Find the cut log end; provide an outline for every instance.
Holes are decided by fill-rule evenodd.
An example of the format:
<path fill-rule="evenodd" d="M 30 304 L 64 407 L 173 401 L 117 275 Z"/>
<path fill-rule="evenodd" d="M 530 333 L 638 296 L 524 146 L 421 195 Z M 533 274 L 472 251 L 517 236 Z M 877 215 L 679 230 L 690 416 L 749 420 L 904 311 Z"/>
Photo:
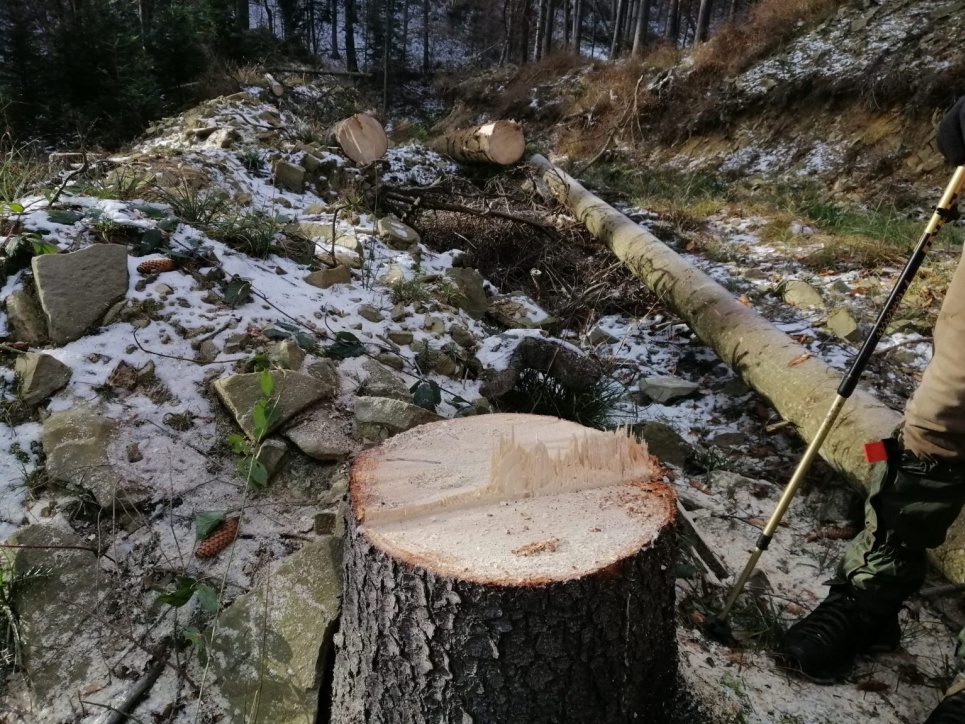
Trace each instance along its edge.
<path fill-rule="evenodd" d="M 524 415 L 490 415 L 424 426 L 397 437 L 363 457 L 353 469 L 353 510 L 369 540 L 393 558 L 443 575 L 484 583 L 530 585 L 582 577 L 610 567 L 648 545 L 674 520 L 674 496 L 664 484 L 653 481 L 654 466 L 644 447 L 622 433 L 605 433 L 553 418 Z"/>
<path fill-rule="evenodd" d="M 521 125 L 513 121 L 498 121 L 482 126 L 479 130 L 480 134 L 488 137 L 487 147 L 489 156 L 493 162 L 502 165 L 511 165 L 517 163 L 522 157 L 525 151 L 525 140 Z"/>
<path fill-rule="evenodd" d="M 521 125 L 515 121 L 499 120 L 474 127 L 451 131 L 433 141 L 430 146 L 439 152 L 447 155 L 457 161 L 465 163 L 494 163 L 502 165 L 513 165 L 521 159 L 525 151 L 525 139 Z"/>
<path fill-rule="evenodd" d="M 362 166 L 367 165 L 383 157 L 388 149 L 388 140 L 382 125 L 374 117 L 364 114 L 357 114 L 336 124 L 333 130 L 334 139 L 346 156 L 358 165 Z"/>

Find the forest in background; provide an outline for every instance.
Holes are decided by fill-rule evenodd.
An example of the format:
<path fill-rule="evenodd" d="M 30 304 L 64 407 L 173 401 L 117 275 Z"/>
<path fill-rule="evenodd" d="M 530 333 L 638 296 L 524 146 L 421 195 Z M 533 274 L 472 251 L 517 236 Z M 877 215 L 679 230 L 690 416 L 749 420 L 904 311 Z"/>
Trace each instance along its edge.
<path fill-rule="evenodd" d="M 426 0 L 75 0 L 0 0 L 0 107 L 7 137 L 20 142 L 40 138 L 46 143 L 114 147 L 136 136 L 154 119 L 176 112 L 202 99 L 228 91 L 232 67 L 283 60 L 371 73 L 382 83 L 386 74 L 397 80 L 463 66 L 483 67 L 508 63 L 522 64 L 563 52 L 608 59 L 641 54 L 656 42 L 683 47 L 706 36 L 711 23 L 736 19 L 748 0 L 448 0 L 443 3 Z"/>

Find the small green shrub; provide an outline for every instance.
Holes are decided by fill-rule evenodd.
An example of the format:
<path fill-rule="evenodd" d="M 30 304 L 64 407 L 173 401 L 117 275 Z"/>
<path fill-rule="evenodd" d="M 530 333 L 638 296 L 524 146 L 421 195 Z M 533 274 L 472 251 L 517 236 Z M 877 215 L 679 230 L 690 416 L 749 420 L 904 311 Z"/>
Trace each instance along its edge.
<path fill-rule="evenodd" d="M 277 234 L 282 230 L 283 224 L 275 217 L 259 211 L 248 213 L 224 215 L 216 219 L 211 225 L 210 233 L 233 248 L 254 257 L 265 258 L 270 254 L 272 242 Z"/>
<path fill-rule="evenodd" d="M 228 202 L 222 190 L 209 188 L 195 187 L 183 176 L 174 187 L 157 187 L 156 194 L 159 200 L 169 205 L 179 219 L 185 222 L 206 225 L 212 222 L 227 210 Z"/>
<path fill-rule="evenodd" d="M 46 174 L 46 167 L 40 160 L 29 154 L 27 150 L 9 143 L 5 136 L 0 142 L 0 202 L 11 203 L 25 195 L 30 189 L 43 180 Z"/>
<path fill-rule="evenodd" d="M 568 385 L 555 376 L 532 369 L 527 369 L 520 374 L 513 389 L 496 403 L 500 411 L 552 416 L 576 422 L 595 429 L 605 429 L 609 427 L 618 402 L 623 396 L 623 390 L 614 380 L 604 377 L 593 383 L 582 386 Z"/>
<path fill-rule="evenodd" d="M 407 305 L 413 303 L 428 300 L 431 296 L 430 291 L 424 282 L 417 277 L 409 279 L 401 279 L 395 282 L 391 286 L 393 303 Z"/>
<path fill-rule="evenodd" d="M 266 162 L 259 151 L 255 149 L 246 149 L 239 152 L 236 156 L 239 162 L 251 173 L 256 175 L 262 173 L 266 167 Z"/>

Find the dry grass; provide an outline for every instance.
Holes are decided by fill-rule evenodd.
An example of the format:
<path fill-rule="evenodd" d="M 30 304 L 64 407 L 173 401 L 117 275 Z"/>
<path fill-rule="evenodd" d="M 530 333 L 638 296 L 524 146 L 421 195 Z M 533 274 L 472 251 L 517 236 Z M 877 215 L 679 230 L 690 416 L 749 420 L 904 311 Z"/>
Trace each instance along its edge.
<path fill-rule="evenodd" d="M 845 0 L 763 0 L 751 9 L 749 17 L 744 23 L 729 25 L 717 31 L 710 41 L 696 51 L 695 69 L 698 74 L 720 77 L 732 76 L 744 70 L 754 62 L 800 33 L 803 28 L 810 27 L 828 17 L 842 5 Z"/>

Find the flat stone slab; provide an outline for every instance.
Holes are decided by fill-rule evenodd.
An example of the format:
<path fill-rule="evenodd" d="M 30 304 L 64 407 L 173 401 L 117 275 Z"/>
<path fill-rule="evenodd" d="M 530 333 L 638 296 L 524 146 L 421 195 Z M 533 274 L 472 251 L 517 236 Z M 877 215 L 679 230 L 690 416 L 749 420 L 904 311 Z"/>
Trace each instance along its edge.
<path fill-rule="evenodd" d="M 800 280 L 795 280 L 787 283 L 783 290 L 783 297 L 786 302 L 795 306 L 802 307 L 817 307 L 824 306 L 824 302 L 819 292 L 812 285 Z"/>
<path fill-rule="evenodd" d="M 303 452 L 314 459 L 329 461 L 344 459 L 354 452 L 358 446 L 354 439 L 345 430 L 346 425 L 343 421 L 332 417 L 328 411 L 321 409 L 313 411 L 284 431 L 284 435 Z"/>
<path fill-rule="evenodd" d="M 113 585 L 108 575 L 100 571 L 96 554 L 83 550 L 53 548 L 49 546 L 85 546 L 90 545 L 78 536 L 51 525 L 36 524 L 19 529 L 7 540 L 7 544 L 45 547 L 8 549 L 12 575 L 23 575 L 30 571 L 43 571 L 42 575 L 18 583 L 13 590 L 13 608 L 18 616 L 24 645 L 24 665 L 31 684 L 32 695 L 40 706 L 53 706 L 58 713 L 71 715 L 70 700 L 79 690 L 109 681 L 110 673 L 97 636 L 91 635 L 92 624 L 91 617 Z"/>
<path fill-rule="evenodd" d="M 19 390 L 22 400 L 29 405 L 34 405 L 38 404 L 63 388 L 67 385 L 72 375 L 72 370 L 57 359 L 45 354 L 29 353 L 17 357 L 15 369 L 20 385 Z"/>
<path fill-rule="evenodd" d="M 47 342 L 47 324 L 40 306 L 34 298 L 22 290 L 15 290 L 6 299 L 5 308 L 12 333 L 13 341 L 23 342 L 32 347 L 44 346 Z"/>
<path fill-rule="evenodd" d="M 482 319 L 489 306 L 489 301 L 485 291 L 484 279 L 478 271 L 468 268 L 451 268 L 446 273 L 446 277 L 452 281 L 458 289 L 459 294 L 454 300 L 456 305 L 474 319 Z"/>
<path fill-rule="evenodd" d="M 686 397 L 698 391 L 700 385 L 672 376 L 655 376 L 639 380 L 639 388 L 641 392 L 654 402 L 662 404 L 667 404 Z"/>
<path fill-rule="evenodd" d="M 47 254 L 34 257 L 31 262 L 41 306 L 46 319 L 50 342 L 59 346 L 80 338 L 92 327 L 99 323 L 114 304 L 126 295 L 128 288 L 127 250 L 125 246 L 110 244 L 95 244 L 82 250 L 66 254 Z"/>
<path fill-rule="evenodd" d="M 152 490 L 137 482 L 125 479 L 110 463 L 107 450 L 118 431 L 118 422 L 85 405 L 80 405 L 68 410 L 52 414 L 44 423 L 42 434 L 43 449 L 47 457 L 46 468 L 51 480 L 91 490 L 98 504 L 107 509 L 135 507 L 152 498 Z"/>
<path fill-rule="evenodd" d="M 371 440 L 382 440 L 420 425 L 445 419 L 430 411 L 403 401 L 389 398 L 360 396 L 355 399 L 355 411 L 356 430 L 361 436 Z"/>
<path fill-rule="evenodd" d="M 323 399 L 330 398 L 337 392 L 334 387 L 315 377 L 287 370 L 275 370 L 270 373 L 274 382 L 273 396 L 277 398 L 275 421 L 264 434 L 270 433 L 302 410 Z M 254 426 L 253 411 L 256 404 L 263 399 L 261 384 L 261 373 L 251 373 L 232 376 L 215 380 L 212 387 L 222 402 L 248 437 L 254 440 L 256 436 Z"/>
<path fill-rule="evenodd" d="M 212 670 L 215 675 L 215 686 L 227 703 L 227 721 L 255 724 L 315 724 L 322 676 L 334 655 L 333 640 L 341 605 L 341 541 L 335 537 L 327 537 L 307 544 L 287 559 L 265 584 L 238 598 L 220 617 L 215 641 L 210 648 Z"/>

